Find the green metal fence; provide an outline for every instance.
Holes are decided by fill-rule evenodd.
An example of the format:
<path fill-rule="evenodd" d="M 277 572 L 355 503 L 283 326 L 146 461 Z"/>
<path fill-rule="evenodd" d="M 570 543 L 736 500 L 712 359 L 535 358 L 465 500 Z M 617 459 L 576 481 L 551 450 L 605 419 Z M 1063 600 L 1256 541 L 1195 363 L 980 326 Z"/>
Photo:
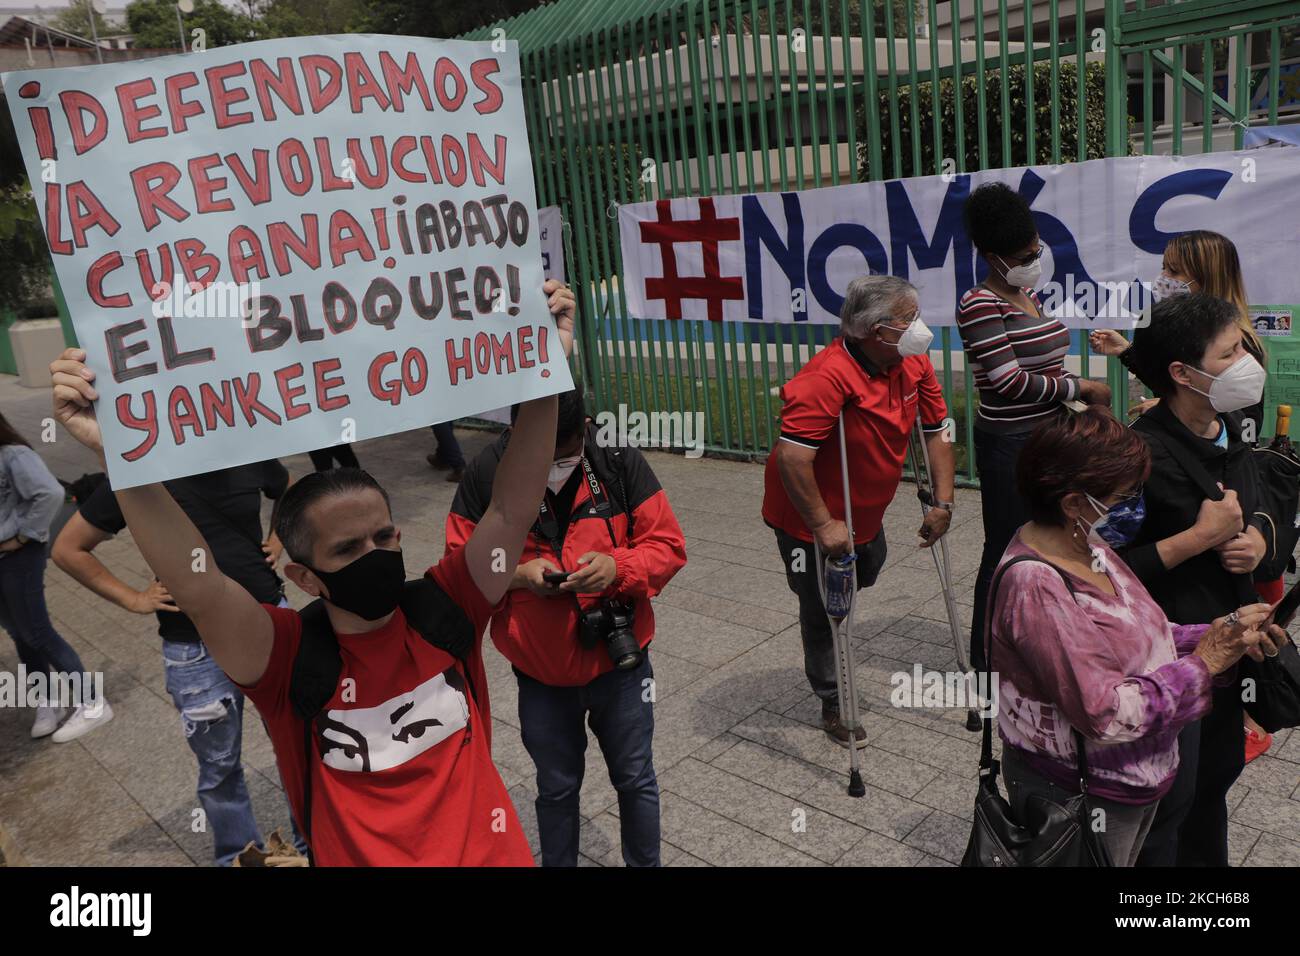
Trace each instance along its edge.
<path fill-rule="evenodd" d="M 468 35 L 469 39 L 510 38 L 519 42 L 539 205 L 559 204 L 564 218 L 567 271 L 582 304 L 581 375 L 596 409 L 703 413 L 710 452 L 753 457 L 769 451 L 777 431 L 778 389 L 835 332 L 830 326 L 645 320 L 627 315 L 615 213 L 619 204 L 660 198 L 797 189 L 943 172 L 943 158 L 952 157 L 957 171 L 1148 152 L 1183 152 L 1187 129 L 1200 126 L 1201 148 L 1239 148 L 1245 124 L 1283 119 L 1290 110 L 1282 77 L 1296 50 L 1300 10 L 1294 0 L 1179 0 L 1159 6 L 1113 0 L 1052 0 L 1008 5 L 1007 0 L 688 0 L 561 0 Z M 959 429 L 958 472 L 965 483 L 976 481 L 971 445 L 974 407 L 970 371 L 952 361 L 961 346 L 955 329 L 944 328 L 937 341 L 936 367 Z M 1127 405 L 1127 379 L 1118 364 L 1090 355 L 1082 331 L 1076 339 L 1083 374 L 1109 378 L 1118 412 Z M 1159 103 L 1153 90 L 1165 74 L 1171 78 Z M 1226 82 L 1230 98 L 1214 93 Z"/>

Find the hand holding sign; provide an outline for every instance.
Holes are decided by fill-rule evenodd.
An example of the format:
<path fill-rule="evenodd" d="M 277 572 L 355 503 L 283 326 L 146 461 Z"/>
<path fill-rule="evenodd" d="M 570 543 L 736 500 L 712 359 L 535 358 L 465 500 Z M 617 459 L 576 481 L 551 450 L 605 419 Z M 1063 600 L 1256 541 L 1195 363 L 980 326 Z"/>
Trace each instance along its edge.
<path fill-rule="evenodd" d="M 554 279 L 548 279 L 543 285 L 543 290 L 548 296 L 548 306 L 555 320 L 557 329 L 566 358 L 573 353 L 576 300 L 572 290 L 566 285 Z"/>
<path fill-rule="evenodd" d="M 98 399 L 98 393 L 92 384 L 96 374 L 85 365 L 86 352 L 79 348 L 68 348 L 50 367 L 53 385 L 53 400 L 55 419 L 78 441 L 93 451 L 103 459 L 104 455 L 101 432 L 93 403 Z"/>

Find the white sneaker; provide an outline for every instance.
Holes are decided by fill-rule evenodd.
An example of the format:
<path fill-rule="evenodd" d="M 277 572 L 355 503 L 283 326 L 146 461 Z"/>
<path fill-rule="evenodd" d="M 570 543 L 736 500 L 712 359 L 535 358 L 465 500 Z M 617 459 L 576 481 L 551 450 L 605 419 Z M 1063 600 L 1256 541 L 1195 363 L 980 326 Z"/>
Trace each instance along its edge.
<path fill-rule="evenodd" d="M 52 740 L 57 743 L 70 742 L 88 733 L 111 720 L 113 716 L 112 707 L 104 700 L 93 705 L 93 712 L 83 705 L 78 705 L 70 717 L 53 733 Z"/>
<path fill-rule="evenodd" d="M 42 704 L 37 707 L 35 721 L 31 729 L 31 738 L 36 739 L 43 738 L 55 732 L 61 722 L 67 714 L 67 707 L 55 707 Z"/>

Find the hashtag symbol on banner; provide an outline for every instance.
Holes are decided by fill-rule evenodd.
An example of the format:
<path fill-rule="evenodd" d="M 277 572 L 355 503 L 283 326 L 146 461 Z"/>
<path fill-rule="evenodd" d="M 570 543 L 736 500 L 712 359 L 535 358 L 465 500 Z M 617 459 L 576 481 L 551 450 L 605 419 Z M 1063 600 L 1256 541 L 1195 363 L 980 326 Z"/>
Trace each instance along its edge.
<path fill-rule="evenodd" d="M 665 304 L 666 319 L 681 320 L 683 299 L 704 299 L 707 304 L 708 320 L 715 322 L 723 321 L 723 301 L 744 299 L 743 281 L 741 277 L 722 276 L 720 272 L 718 246 L 719 241 L 740 239 L 739 218 L 717 218 L 713 198 L 699 198 L 699 218 L 692 220 L 673 220 L 669 200 L 658 200 L 656 204 L 657 220 L 639 223 L 642 243 L 659 245 L 663 266 L 663 277 L 646 277 L 645 290 L 647 300 L 662 299 Z M 679 243 L 701 243 L 704 276 L 678 276 L 675 247 Z"/>

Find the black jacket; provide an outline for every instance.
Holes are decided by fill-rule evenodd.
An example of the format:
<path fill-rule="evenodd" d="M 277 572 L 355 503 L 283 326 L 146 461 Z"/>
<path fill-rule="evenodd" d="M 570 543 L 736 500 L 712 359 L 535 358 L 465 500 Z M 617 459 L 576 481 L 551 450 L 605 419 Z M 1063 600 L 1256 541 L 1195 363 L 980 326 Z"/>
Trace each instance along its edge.
<path fill-rule="evenodd" d="M 1229 574 L 1223 567 L 1216 552 L 1211 549 L 1193 557 L 1172 569 L 1166 569 L 1157 551 L 1157 542 L 1186 530 L 1194 524 L 1205 495 L 1168 450 L 1175 442 L 1186 448 L 1216 482 L 1237 492 L 1246 525 L 1263 529 L 1264 520 L 1254 514 L 1259 495 L 1257 470 L 1249 446 L 1241 441 L 1242 413 L 1224 414 L 1229 437 L 1226 450 L 1190 432 L 1162 401 L 1132 424 L 1150 446 L 1153 468 L 1145 486 L 1146 517 L 1134 541 L 1119 552 L 1172 622 L 1183 624 L 1206 623 L 1254 599 L 1247 576 Z"/>

